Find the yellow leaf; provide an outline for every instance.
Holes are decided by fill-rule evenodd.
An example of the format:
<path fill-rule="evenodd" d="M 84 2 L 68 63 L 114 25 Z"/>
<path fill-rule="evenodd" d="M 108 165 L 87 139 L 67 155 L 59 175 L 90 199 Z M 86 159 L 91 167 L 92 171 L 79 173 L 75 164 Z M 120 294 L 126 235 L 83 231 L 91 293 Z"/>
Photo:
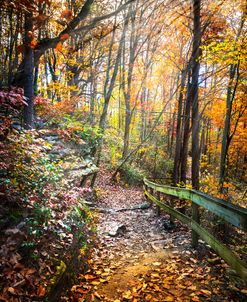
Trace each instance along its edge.
<path fill-rule="evenodd" d="M 206 295 L 209 296 L 211 296 L 212 292 L 211 294 L 211 291 L 207 290 L 203 290 L 202 288 L 201 292 Z"/>
<path fill-rule="evenodd" d="M 14 288 L 13 287 L 9 287 L 8 290 L 8 292 L 12 294 L 13 295 L 17 294 L 16 293 Z"/>
<path fill-rule="evenodd" d="M 128 290 L 123 294 L 123 298 L 129 300 L 131 300 L 133 296 L 130 290 Z"/>
<path fill-rule="evenodd" d="M 163 263 L 159 262 L 154 262 L 153 265 L 155 266 L 159 266 Z"/>
<path fill-rule="evenodd" d="M 109 276 L 109 273 L 107 272 L 99 274 L 103 277 L 105 277 Z M 98 272 L 95 273 L 98 274 Z"/>
<path fill-rule="evenodd" d="M 197 290 L 197 287 L 195 285 L 191 285 L 193 286 L 188 287 L 188 289 L 193 291 Z"/>
<path fill-rule="evenodd" d="M 153 273 L 152 272 L 151 277 L 155 278 L 159 278 L 161 276 L 157 273 Z"/>
<path fill-rule="evenodd" d="M 163 301 L 169 302 L 174 301 L 174 297 L 170 296 L 167 296 Z"/>
<path fill-rule="evenodd" d="M 100 278 L 100 282 L 103 283 L 107 282 L 108 280 Z"/>
<path fill-rule="evenodd" d="M 93 281 L 89 283 L 93 285 L 96 286 L 100 284 L 100 282 L 98 281 Z"/>

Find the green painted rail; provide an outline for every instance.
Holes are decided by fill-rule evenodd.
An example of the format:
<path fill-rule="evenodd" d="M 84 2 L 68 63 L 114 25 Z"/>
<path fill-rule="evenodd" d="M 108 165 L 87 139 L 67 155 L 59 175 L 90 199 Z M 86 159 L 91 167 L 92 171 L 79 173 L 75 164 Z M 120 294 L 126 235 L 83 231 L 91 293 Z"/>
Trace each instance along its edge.
<path fill-rule="evenodd" d="M 217 215 L 233 225 L 243 230 L 247 231 L 247 210 L 243 208 L 232 205 L 220 199 L 218 199 L 195 190 L 186 189 L 157 184 L 146 179 L 144 179 L 145 195 L 153 202 L 166 211 L 166 212 L 182 222 L 186 224 L 214 249 L 216 253 L 226 261 L 238 274 L 241 278 L 247 281 L 247 264 L 241 260 L 229 249 L 219 241 L 211 234 L 192 218 L 185 215 L 170 206 L 165 204 L 155 197 L 153 193 L 149 192 L 150 191 L 158 192 L 183 199 L 189 200 Z"/>

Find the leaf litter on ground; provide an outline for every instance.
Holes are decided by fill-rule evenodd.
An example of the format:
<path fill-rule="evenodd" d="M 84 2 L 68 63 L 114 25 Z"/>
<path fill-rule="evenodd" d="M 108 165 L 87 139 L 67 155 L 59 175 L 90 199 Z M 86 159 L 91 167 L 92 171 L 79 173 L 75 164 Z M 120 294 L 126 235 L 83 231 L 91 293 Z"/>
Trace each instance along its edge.
<path fill-rule="evenodd" d="M 173 230 L 168 231 L 163 228 L 164 220 L 169 223 L 169 217 L 164 213 L 158 218 L 155 210 L 150 208 L 140 210 L 105 213 L 100 213 L 98 223 L 98 245 L 92 256 L 90 269 L 86 274 L 79 277 L 80 283 L 72 288 L 70 296 L 64 297 L 64 301 L 107 301 L 111 302 L 128 301 L 134 302 L 155 301 L 179 301 L 183 302 L 190 301 L 219 301 L 224 302 L 229 301 L 236 302 L 245 301 L 246 289 L 241 281 L 229 277 L 226 273 L 227 265 L 206 246 L 200 243 L 198 250 L 192 250 L 190 243 L 190 231 L 178 222 Z M 109 174 L 104 170 L 100 172 L 99 181 L 97 185 L 102 194 L 98 200 L 98 205 L 116 210 L 124 207 L 128 208 L 145 202 L 142 190 L 135 187 L 124 188 L 119 184 L 113 184 L 109 182 Z M 114 237 L 109 236 L 109 229 L 117 224 L 126 226 L 126 232 Z M 93 280 L 87 277 L 89 273 Z"/>

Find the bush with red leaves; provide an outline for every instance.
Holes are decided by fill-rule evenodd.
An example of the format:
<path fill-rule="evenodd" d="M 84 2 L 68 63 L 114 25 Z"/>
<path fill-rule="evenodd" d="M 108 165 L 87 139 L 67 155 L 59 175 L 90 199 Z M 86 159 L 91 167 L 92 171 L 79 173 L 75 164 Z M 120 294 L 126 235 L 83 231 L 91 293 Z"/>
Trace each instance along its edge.
<path fill-rule="evenodd" d="M 11 87 L 11 89 L 7 90 L 0 90 L 0 140 L 5 140 L 7 137 L 11 129 L 14 117 L 18 117 L 22 108 L 27 105 L 25 96 L 24 95 L 24 90 L 21 88 L 15 87 Z"/>

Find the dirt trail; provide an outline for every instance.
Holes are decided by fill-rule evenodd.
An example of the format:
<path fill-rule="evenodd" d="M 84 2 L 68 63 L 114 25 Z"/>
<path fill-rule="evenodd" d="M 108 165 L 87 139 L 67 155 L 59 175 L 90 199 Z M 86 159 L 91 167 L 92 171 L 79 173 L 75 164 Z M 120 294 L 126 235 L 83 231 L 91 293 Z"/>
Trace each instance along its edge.
<path fill-rule="evenodd" d="M 173 230 L 166 230 L 164 226 L 168 224 L 170 218 L 164 214 L 159 218 L 153 208 L 122 211 L 115 211 L 124 208 L 129 208 L 146 202 L 141 189 L 131 188 L 124 188 L 118 185 L 110 185 L 106 178 L 99 186 L 98 194 L 100 198 L 97 206 L 107 210 L 99 212 L 98 230 L 99 245 L 95 250 L 90 261 L 91 269 L 84 275 L 79 276 L 80 283 L 72 288 L 72 301 L 112 301 L 116 302 L 123 301 L 141 302 L 148 301 L 245 301 L 245 290 L 236 286 L 225 274 L 226 264 L 202 244 L 197 252 L 190 248 L 190 231 L 178 223 Z"/>

